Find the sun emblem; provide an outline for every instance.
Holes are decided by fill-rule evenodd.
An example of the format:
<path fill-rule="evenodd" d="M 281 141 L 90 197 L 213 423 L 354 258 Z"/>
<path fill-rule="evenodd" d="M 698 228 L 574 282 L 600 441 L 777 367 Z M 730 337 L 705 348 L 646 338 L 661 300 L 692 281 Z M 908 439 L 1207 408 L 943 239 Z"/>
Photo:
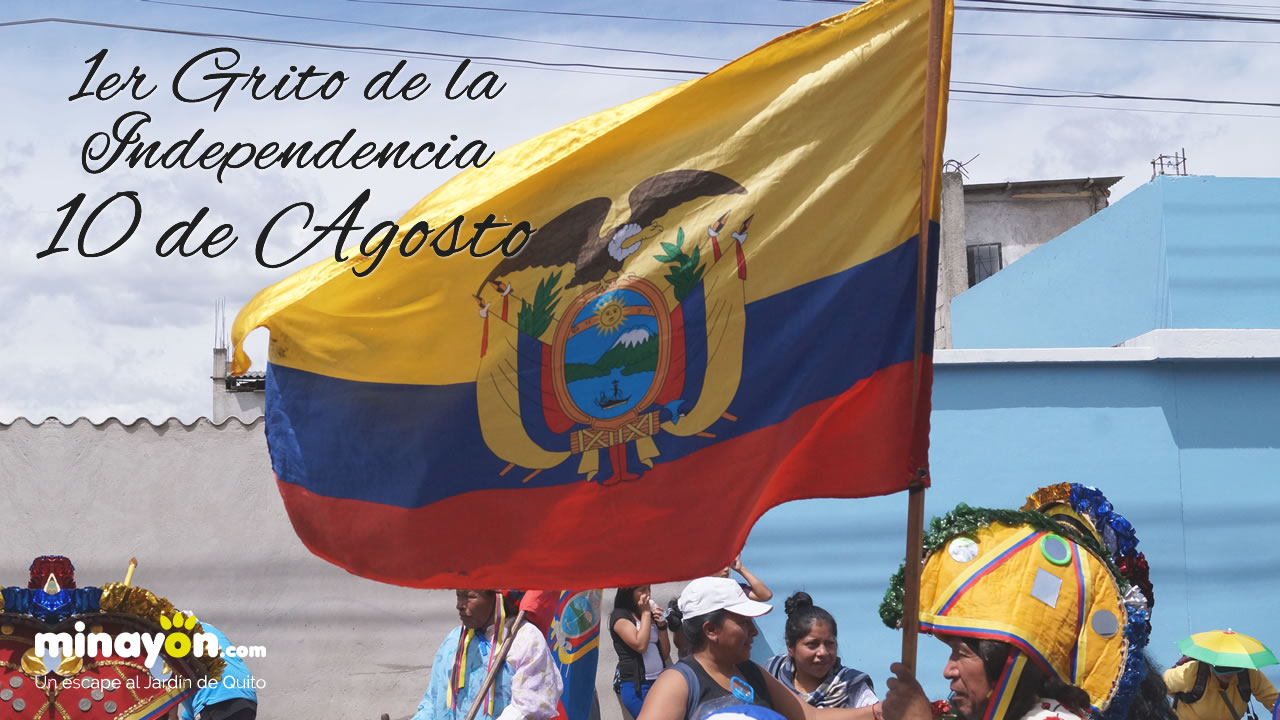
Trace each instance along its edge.
<path fill-rule="evenodd" d="M 597 303 L 595 315 L 598 333 L 604 335 L 612 334 L 621 328 L 625 319 L 625 311 L 626 303 L 619 295 L 614 294 Z"/>

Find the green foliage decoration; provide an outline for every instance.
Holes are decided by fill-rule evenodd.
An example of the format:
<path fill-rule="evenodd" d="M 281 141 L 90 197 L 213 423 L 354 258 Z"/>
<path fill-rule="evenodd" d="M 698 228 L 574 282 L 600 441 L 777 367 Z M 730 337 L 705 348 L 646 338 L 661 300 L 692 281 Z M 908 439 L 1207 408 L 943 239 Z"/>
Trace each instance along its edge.
<path fill-rule="evenodd" d="M 552 274 L 540 281 L 536 289 L 532 305 L 522 300 L 522 305 L 517 317 L 517 327 L 520 332 L 535 338 L 540 338 L 550 326 L 554 318 L 554 312 L 559 300 L 559 291 L 557 287 L 562 273 L 557 272 Z"/>
<path fill-rule="evenodd" d="M 685 237 L 683 229 L 679 227 L 675 243 L 662 242 L 661 245 L 665 253 L 653 256 L 661 263 L 671 263 L 668 273 L 664 276 L 671 285 L 677 302 L 682 301 L 701 280 L 706 267 L 700 264 L 700 250 L 695 246 L 691 253 L 686 254 L 682 248 Z"/>

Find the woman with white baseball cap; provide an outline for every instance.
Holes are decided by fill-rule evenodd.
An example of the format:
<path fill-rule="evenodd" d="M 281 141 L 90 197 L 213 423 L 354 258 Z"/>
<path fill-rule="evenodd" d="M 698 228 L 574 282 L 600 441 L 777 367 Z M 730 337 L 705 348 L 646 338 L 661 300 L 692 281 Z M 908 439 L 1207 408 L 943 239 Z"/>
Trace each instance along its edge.
<path fill-rule="evenodd" d="M 689 642 L 691 653 L 660 675 L 646 697 L 638 720 L 698 720 L 725 707 L 737 705 L 756 705 L 772 709 L 789 720 L 879 720 L 876 706 L 852 709 L 817 709 L 805 703 L 760 666 L 750 661 L 751 646 L 757 631 L 752 619 L 772 611 L 771 605 L 749 599 L 737 582 L 727 578 L 707 577 L 694 580 L 681 593 L 678 604 L 683 619 L 682 630 Z"/>

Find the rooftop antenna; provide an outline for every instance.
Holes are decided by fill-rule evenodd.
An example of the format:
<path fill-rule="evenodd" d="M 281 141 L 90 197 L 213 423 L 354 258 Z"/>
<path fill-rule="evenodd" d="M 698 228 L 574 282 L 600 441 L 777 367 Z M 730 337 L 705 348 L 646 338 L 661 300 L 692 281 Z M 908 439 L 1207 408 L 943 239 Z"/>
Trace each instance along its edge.
<path fill-rule="evenodd" d="M 981 154 L 976 154 L 968 160 L 962 162 L 954 159 L 945 161 L 943 167 L 944 172 L 959 172 L 964 179 L 968 179 L 967 165 L 971 163 L 978 158 Z"/>
<path fill-rule="evenodd" d="M 1187 176 L 1185 147 L 1180 152 L 1176 152 L 1172 155 L 1166 155 L 1162 154 L 1151 161 L 1152 169 L 1152 177 L 1153 181 L 1158 175 Z"/>
<path fill-rule="evenodd" d="M 226 329 L 225 298 L 215 299 L 214 350 L 226 350 L 229 344 L 226 337 Z"/>

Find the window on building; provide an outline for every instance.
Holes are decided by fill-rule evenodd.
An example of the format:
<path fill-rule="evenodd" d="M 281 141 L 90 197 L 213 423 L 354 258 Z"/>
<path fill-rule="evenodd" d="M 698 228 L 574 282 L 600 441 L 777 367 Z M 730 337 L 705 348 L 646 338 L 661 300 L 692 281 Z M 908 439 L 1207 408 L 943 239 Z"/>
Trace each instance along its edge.
<path fill-rule="evenodd" d="M 1000 243 L 988 243 L 967 246 L 967 262 L 969 287 L 973 286 L 990 276 L 1002 268 L 1002 256 Z"/>

